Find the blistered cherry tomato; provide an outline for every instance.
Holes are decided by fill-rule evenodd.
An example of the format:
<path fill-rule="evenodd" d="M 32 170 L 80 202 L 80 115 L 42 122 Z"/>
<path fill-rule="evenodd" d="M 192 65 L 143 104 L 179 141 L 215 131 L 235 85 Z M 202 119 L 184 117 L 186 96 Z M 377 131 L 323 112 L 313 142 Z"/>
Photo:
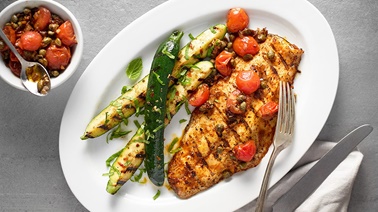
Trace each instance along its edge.
<path fill-rule="evenodd" d="M 77 43 L 76 38 L 75 36 L 73 27 L 70 21 L 66 21 L 61 25 L 60 25 L 56 32 L 57 33 L 57 37 L 61 40 L 63 44 L 70 47 Z"/>
<path fill-rule="evenodd" d="M 10 52 L 9 57 L 10 61 L 15 62 L 19 62 L 18 58 L 16 56 L 13 52 Z M 20 55 L 22 55 L 21 50 L 20 51 L 17 47 L 16 51 L 17 50 L 19 54 L 20 52 Z"/>
<path fill-rule="evenodd" d="M 234 90 L 228 97 L 226 101 L 226 106 L 229 111 L 235 114 L 243 114 L 246 110 L 246 96 L 243 95 L 240 90 Z"/>
<path fill-rule="evenodd" d="M 46 51 L 46 58 L 48 62 L 48 67 L 51 69 L 60 69 L 58 70 L 65 69 L 65 68 L 69 63 L 71 56 L 70 49 L 64 46 L 60 47 L 57 47 L 56 45 L 52 45 L 48 47 Z"/>
<path fill-rule="evenodd" d="M 259 47 L 257 41 L 251 36 L 243 36 L 241 37 L 236 37 L 233 43 L 233 48 L 236 53 L 237 54 L 242 57 L 248 54 L 255 55 L 259 52 Z"/>
<path fill-rule="evenodd" d="M 218 71 L 224 76 L 229 76 L 231 73 L 232 72 L 232 68 L 230 62 L 233 56 L 234 55 L 230 52 L 224 50 L 216 57 L 215 62 L 215 66 Z"/>
<path fill-rule="evenodd" d="M 35 31 L 27 31 L 22 34 L 20 40 L 19 47 L 24 50 L 31 51 L 35 51 L 39 49 L 42 43 L 42 38 L 41 34 Z"/>
<path fill-rule="evenodd" d="M 241 8 L 234 8 L 230 9 L 227 15 L 227 28 L 229 32 L 234 33 L 244 29 L 248 26 L 249 22 L 249 17 L 247 13 Z"/>
<path fill-rule="evenodd" d="M 278 111 L 278 107 L 279 105 L 275 102 L 272 101 L 268 102 L 262 106 L 260 108 L 257 113 L 258 116 L 266 120 L 268 120 L 272 118 L 276 115 Z"/>
<path fill-rule="evenodd" d="M 247 162 L 251 161 L 254 156 L 256 153 L 256 146 L 254 141 L 252 140 L 250 140 L 246 142 L 245 143 L 236 145 L 234 148 L 234 152 L 235 156 L 237 159 L 242 161 Z"/>
<path fill-rule="evenodd" d="M 210 94 L 210 90 L 208 85 L 206 84 L 201 84 L 198 88 L 195 93 L 191 94 L 193 95 L 189 98 L 189 104 L 196 107 L 200 106 L 206 102 L 209 98 Z"/>
<path fill-rule="evenodd" d="M 48 25 L 50 21 L 51 17 L 51 13 L 47 8 L 43 7 L 39 7 L 37 12 L 33 15 L 34 22 L 33 23 L 34 28 L 39 31 L 44 30 Z"/>
<path fill-rule="evenodd" d="M 260 86 L 260 79 L 258 75 L 258 74 L 253 71 L 240 71 L 237 76 L 236 79 L 236 84 L 239 90 L 248 95 L 251 94 L 257 90 Z"/>
<path fill-rule="evenodd" d="M 15 31 L 12 27 L 7 25 L 7 26 L 4 27 L 3 30 L 4 33 L 13 45 L 15 44 L 16 39 L 16 35 Z M 0 47 L 0 51 L 4 51 L 9 49 L 9 47 L 4 43 L 2 44 L 5 44 Z"/>
<path fill-rule="evenodd" d="M 3 30 L 4 34 L 5 34 L 12 44 L 15 44 L 16 40 L 16 35 L 15 31 L 11 26 L 7 25 L 8 26 L 5 26 Z"/>
<path fill-rule="evenodd" d="M 13 61 L 9 61 L 9 68 L 11 69 L 12 73 L 18 77 L 20 77 L 21 67 L 21 66 L 20 62 L 16 61 L 18 62 Z"/>

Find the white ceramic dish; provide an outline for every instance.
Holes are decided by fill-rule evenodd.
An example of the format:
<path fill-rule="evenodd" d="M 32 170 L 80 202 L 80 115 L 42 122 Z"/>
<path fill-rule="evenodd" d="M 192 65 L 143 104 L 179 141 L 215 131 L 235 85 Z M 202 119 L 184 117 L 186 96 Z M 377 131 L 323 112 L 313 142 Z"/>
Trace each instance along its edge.
<path fill-rule="evenodd" d="M 0 24 L 1 30 L 7 21 L 8 22 L 13 14 L 23 11 L 25 7 L 31 8 L 40 6 L 44 6 L 49 9 L 53 13 L 59 15 L 62 19 L 66 20 L 70 20 L 73 26 L 76 37 L 78 43 L 73 47 L 71 53 L 72 57 L 69 65 L 65 71 L 59 76 L 55 78 L 51 78 L 51 88 L 53 89 L 57 87 L 69 79 L 76 70 L 81 60 L 83 52 L 83 36 L 81 28 L 78 21 L 75 17 L 67 8 L 60 4 L 54 1 L 50 0 L 17 0 L 5 8 L 0 12 Z M 6 82 L 12 86 L 21 90 L 27 91 L 25 87 L 22 85 L 21 80 L 12 73 L 8 67 L 6 67 L 1 57 L 0 62 L 0 77 Z"/>
<path fill-rule="evenodd" d="M 161 195 L 156 201 L 152 199 L 158 189 L 150 183 L 143 185 L 127 182 L 114 197 L 105 191 L 108 178 L 101 175 L 109 170 L 105 167 L 105 160 L 124 146 L 130 137 L 105 143 L 105 136 L 87 141 L 81 141 L 80 137 L 89 121 L 113 99 L 119 96 L 122 86 L 129 82 L 123 70 L 131 60 L 139 56 L 143 58 L 144 71 L 143 75 L 147 74 L 157 45 L 175 29 L 183 29 L 186 35 L 190 33 L 196 35 L 216 23 L 224 23 L 228 9 L 234 7 L 242 7 L 250 14 L 250 28 L 265 27 L 271 32 L 283 36 L 305 50 L 300 67 L 302 73 L 297 76 L 295 83 L 295 90 L 297 94 L 297 110 L 296 131 L 293 144 L 279 155 L 273 169 L 270 186 L 274 184 L 290 170 L 311 145 L 321 130 L 329 114 L 334 101 L 338 84 L 339 66 L 337 48 L 333 34 L 326 20 L 316 8 L 305 0 L 288 0 L 284 1 L 266 0 L 245 1 L 241 0 L 194 0 L 190 1 L 170 0 L 147 13 L 126 27 L 104 47 L 87 68 L 75 87 L 66 106 L 61 125 L 59 146 L 62 168 L 67 181 L 73 193 L 83 205 L 91 211 L 127 211 L 131 210 L 146 211 L 200 211 L 206 208 L 219 211 L 230 211 L 238 209 L 257 197 L 269 156 L 267 156 L 258 167 L 233 176 L 230 180 L 225 181 L 187 200 L 178 199 L 173 192 L 163 187 Z M 180 135 L 185 124 L 178 125 L 178 120 L 187 116 L 182 110 L 172 121 L 166 132 L 167 143 L 175 135 Z M 188 36 L 184 36 L 183 45 L 190 40 Z M 194 13 L 186 13 L 181 11 L 197 11 Z M 107 65 L 112 63 L 111 70 Z"/>

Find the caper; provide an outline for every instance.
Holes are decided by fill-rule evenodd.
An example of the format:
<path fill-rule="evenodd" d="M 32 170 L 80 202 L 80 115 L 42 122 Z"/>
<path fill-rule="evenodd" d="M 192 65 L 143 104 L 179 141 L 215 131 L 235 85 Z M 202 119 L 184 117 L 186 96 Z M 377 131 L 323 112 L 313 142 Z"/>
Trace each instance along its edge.
<path fill-rule="evenodd" d="M 257 36 L 257 39 L 259 43 L 264 42 L 267 38 L 266 34 L 261 32 L 261 34 L 260 32 Z"/>
<path fill-rule="evenodd" d="M 250 29 L 247 28 L 243 30 L 242 33 L 243 36 L 252 36 L 254 33 L 254 31 Z"/>
<path fill-rule="evenodd" d="M 31 10 L 29 8 L 25 8 L 23 11 L 25 15 L 27 15 L 31 13 Z"/>
<path fill-rule="evenodd" d="M 267 82 L 265 80 L 261 80 L 260 83 L 261 88 L 266 89 L 264 88 L 268 88 Z"/>
<path fill-rule="evenodd" d="M 225 180 L 231 177 L 232 175 L 233 174 L 229 171 L 227 170 L 223 172 L 222 173 L 223 179 Z"/>
<path fill-rule="evenodd" d="M 229 39 L 231 42 L 235 40 L 235 35 L 231 34 L 229 35 Z"/>
<path fill-rule="evenodd" d="M 18 22 L 18 18 L 17 15 L 12 15 L 11 20 L 11 22 L 15 23 Z"/>
<path fill-rule="evenodd" d="M 45 37 L 44 39 L 43 37 L 42 43 L 42 47 L 45 47 L 49 45 L 52 41 L 53 40 L 49 37 Z"/>
<path fill-rule="evenodd" d="M 18 24 L 13 22 L 12 21 L 11 25 L 13 29 L 16 29 L 18 26 Z"/>
<path fill-rule="evenodd" d="M 241 94 L 242 95 L 238 95 L 236 100 L 239 102 L 244 102 L 246 100 L 246 96 Z"/>
<path fill-rule="evenodd" d="M 29 79 L 30 79 L 33 72 L 33 68 L 31 67 L 27 67 L 26 70 L 26 74 L 28 78 Z"/>
<path fill-rule="evenodd" d="M 253 59 L 253 56 L 251 54 L 247 54 L 243 56 L 243 60 L 245 61 L 249 61 Z"/>
<path fill-rule="evenodd" d="M 269 60 L 273 60 L 275 56 L 275 52 L 273 50 L 269 50 L 267 54 L 267 56 Z"/>
<path fill-rule="evenodd" d="M 55 77 L 59 76 L 60 73 L 58 72 L 60 71 L 55 70 L 51 71 L 51 74 L 50 72 L 51 76 Z"/>
<path fill-rule="evenodd" d="M 222 124 L 218 124 L 215 126 L 215 130 L 216 132 L 219 137 L 222 136 L 222 132 L 224 131 L 224 125 Z"/>
<path fill-rule="evenodd" d="M 47 94 L 48 90 L 49 92 L 49 87 L 47 86 L 43 86 L 42 90 L 39 92 L 42 94 Z"/>
<path fill-rule="evenodd" d="M 31 74 L 31 80 L 34 82 L 40 81 L 40 80 L 42 76 L 41 75 L 41 71 L 40 73 L 39 67 L 33 67 L 33 70 Z"/>
<path fill-rule="evenodd" d="M 56 38 L 54 42 L 56 46 L 57 45 L 59 47 L 62 45 L 61 40 L 58 38 Z"/>
<path fill-rule="evenodd" d="M 48 87 L 49 81 L 49 80 L 47 76 L 46 75 L 38 81 L 37 86 L 38 92 L 42 94 L 47 94 L 47 93 L 49 90 L 49 85 Z"/>
<path fill-rule="evenodd" d="M 56 33 L 54 31 L 50 31 L 50 29 L 47 33 L 49 37 L 50 35 L 50 37 L 54 35 Z"/>
<path fill-rule="evenodd" d="M 49 24 L 48 29 L 53 32 L 57 31 L 55 30 L 60 26 L 57 24 L 52 23 L 53 24 Z"/>
<path fill-rule="evenodd" d="M 245 101 L 244 100 L 241 104 L 240 102 L 240 108 L 242 111 L 246 111 L 246 109 L 247 105 Z"/>
<path fill-rule="evenodd" d="M 45 67 L 47 67 L 48 63 L 47 59 L 45 58 L 41 58 L 39 59 L 38 60 L 39 64 L 40 63 Z"/>
<path fill-rule="evenodd" d="M 46 54 L 46 50 L 44 49 L 40 49 L 39 52 L 39 56 L 40 54 L 43 58 Z"/>
<path fill-rule="evenodd" d="M 219 146 L 218 146 L 216 150 L 217 152 L 217 154 L 221 154 L 224 150 L 223 147 Z"/>
<path fill-rule="evenodd" d="M 37 83 L 37 88 L 39 93 L 40 91 L 40 94 L 44 86 L 43 83 L 44 85 L 43 80 L 39 80 Z"/>

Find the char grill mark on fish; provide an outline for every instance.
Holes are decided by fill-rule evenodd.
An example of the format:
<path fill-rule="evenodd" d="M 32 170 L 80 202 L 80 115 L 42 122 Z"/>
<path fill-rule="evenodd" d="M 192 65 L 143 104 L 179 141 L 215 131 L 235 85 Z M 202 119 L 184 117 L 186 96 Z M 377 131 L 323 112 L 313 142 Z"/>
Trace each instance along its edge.
<path fill-rule="evenodd" d="M 206 109 L 196 108 L 193 112 L 190 120 L 184 131 L 180 144 L 182 150 L 175 154 L 168 165 L 168 181 L 171 187 L 180 198 L 188 198 L 201 191 L 208 189 L 222 180 L 231 176 L 235 173 L 257 166 L 268 150 L 272 142 L 276 123 L 276 117 L 266 120 L 258 116 L 257 112 L 261 106 L 270 101 L 278 102 L 278 88 L 280 80 L 286 81 L 292 84 L 302 55 L 303 51 L 283 38 L 276 35 L 268 35 L 267 40 L 260 45 L 260 51 L 252 60 L 247 62 L 240 58 L 235 58 L 235 69 L 230 77 L 222 78 L 210 87 L 210 97 L 207 103 Z M 261 78 L 261 86 L 255 93 L 246 96 L 246 109 L 244 114 L 236 115 L 229 112 L 226 105 L 227 99 L 232 92 L 237 89 L 235 81 L 238 72 L 244 70 L 255 70 Z M 237 145 L 251 139 L 255 140 L 257 152 L 251 162 L 243 162 L 236 159 L 232 148 Z"/>

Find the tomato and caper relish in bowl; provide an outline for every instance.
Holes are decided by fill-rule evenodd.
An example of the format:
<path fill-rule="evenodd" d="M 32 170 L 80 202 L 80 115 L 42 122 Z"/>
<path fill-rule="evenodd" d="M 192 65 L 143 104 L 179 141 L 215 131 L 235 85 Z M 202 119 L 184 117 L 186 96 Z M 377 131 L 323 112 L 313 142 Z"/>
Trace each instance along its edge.
<path fill-rule="evenodd" d="M 51 12 L 48 8 L 41 6 L 37 7 L 25 8 L 21 11 L 12 15 L 2 29 L 8 38 L 23 58 L 29 61 L 33 61 L 41 63 L 48 70 L 50 77 L 57 77 L 64 72 L 70 62 L 72 49 L 77 43 L 76 38 L 72 24 L 69 20 L 64 20 L 59 16 Z M 18 77 L 20 76 L 21 64 L 5 43 L 0 38 L 0 52 L 5 65 L 9 67 L 13 74 Z"/>

